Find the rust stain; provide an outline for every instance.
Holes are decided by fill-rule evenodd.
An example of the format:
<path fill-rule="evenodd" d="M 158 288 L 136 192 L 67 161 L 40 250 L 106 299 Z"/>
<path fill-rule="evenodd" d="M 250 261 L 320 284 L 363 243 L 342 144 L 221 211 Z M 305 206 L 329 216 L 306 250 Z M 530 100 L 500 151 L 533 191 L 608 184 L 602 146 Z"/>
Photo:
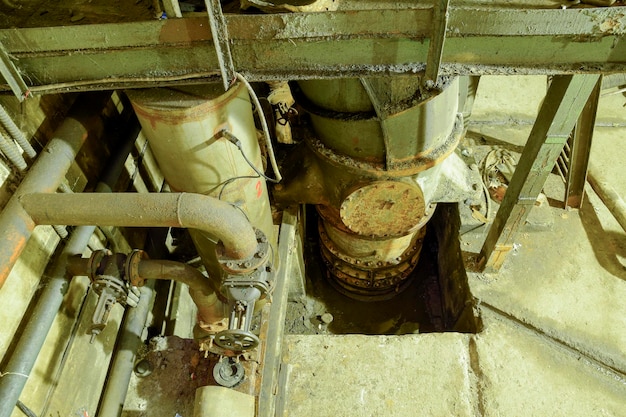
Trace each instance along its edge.
<path fill-rule="evenodd" d="M 0 289 L 4 285 L 13 267 L 17 261 L 19 257 L 25 248 L 28 237 L 15 231 L 12 232 L 14 233 L 10 233 L 6 241 L 13 243 L 10 246 L 12 250 L 7 263 L 3 263 L 0 267 Z"/>

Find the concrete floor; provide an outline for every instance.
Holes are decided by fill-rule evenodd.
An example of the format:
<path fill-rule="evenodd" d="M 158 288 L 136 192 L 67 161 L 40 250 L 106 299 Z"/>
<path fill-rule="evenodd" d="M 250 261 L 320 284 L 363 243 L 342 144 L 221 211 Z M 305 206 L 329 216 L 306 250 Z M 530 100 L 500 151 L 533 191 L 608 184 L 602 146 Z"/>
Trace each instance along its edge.
<path fill-rule="evenodd" d="M 552 221 L 541 227 L 527 227 L 520 232 L 513 251 L 498 274 L 469 274 L 470 287 L 478 303 L 485 329 L 477 335 L 450 333 L 395 336 L 329 335 L 288 335 L 285 342 L 284 357 L 287 373 L 282 411 L 287 416 L 626 416 L 626 235 L 596 195 L 590 189 L 582 210 L 547 209 Z M 472 131 L 518 145 L 524 144 L 545 89 L 545 77 L 483 77 L 474 109 Z M 602 97 L 591 160 L 611 179 L 618 193 L 626 196 L 626 179 L 620 142 L 626 134 L 625 99 L 620 94 Z M 486 228 L 463 235 L 461 244 L 464 251 L 477 253 L 486 235 Z M 558 198 L 558 179 L 550 178 L 552 185 L 545 190 L 550 198 Z"/>

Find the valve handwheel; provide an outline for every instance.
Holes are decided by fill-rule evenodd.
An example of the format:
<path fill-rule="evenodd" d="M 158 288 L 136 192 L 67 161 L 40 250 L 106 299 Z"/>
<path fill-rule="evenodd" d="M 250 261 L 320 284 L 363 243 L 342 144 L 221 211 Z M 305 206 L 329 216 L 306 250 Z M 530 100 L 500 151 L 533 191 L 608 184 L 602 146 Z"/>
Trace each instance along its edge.
<path fill-rule="evenodd" d="M 260 339 L 254 334 L 248 331 L 236 329 L 229 329 L 217 333 L 214 340 L 215 344 L 224 349 L 239 352 L 250 350 L 258 346 Z"/>

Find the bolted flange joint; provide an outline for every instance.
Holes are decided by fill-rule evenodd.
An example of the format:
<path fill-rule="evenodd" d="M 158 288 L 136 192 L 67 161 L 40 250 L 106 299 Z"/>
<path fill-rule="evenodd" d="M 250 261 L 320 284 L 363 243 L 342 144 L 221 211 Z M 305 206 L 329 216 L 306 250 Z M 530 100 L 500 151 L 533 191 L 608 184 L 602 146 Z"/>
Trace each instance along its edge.
<path fill-rule="evenodd" d="M 248 258 L 242 259 L 236 259 L 227 257 L 219 244 L 217 250 L 217 258 L 222 268 L 226 273 L 228 275 L 249 275 L 255 271 L 265 266 L 270 259 L 271 247 L 269 241 L 263 232 L 256 228 L 255 231 L 257 242 L 257 247 L 255 253 Z"/>

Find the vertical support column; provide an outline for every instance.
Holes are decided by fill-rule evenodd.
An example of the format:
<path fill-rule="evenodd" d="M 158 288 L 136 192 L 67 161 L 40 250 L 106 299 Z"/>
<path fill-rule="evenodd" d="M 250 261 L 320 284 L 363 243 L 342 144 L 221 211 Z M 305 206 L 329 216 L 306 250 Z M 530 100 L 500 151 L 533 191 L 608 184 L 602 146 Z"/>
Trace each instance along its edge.
<path fill-rule="evenodd" d="M 504 261 L 506 254 L 512 249 L 513 241 L 520 226 L 524 223 L 557 159 L 590 95 L 600 79 L 600 75 L 595 74 L 556 76 L 550 86 L 504 198 L 486 238 L 479 257 L 479 263 L 486 272 L 496 272 Z"/>
<path fill-rule="evenodd" d="M 220 0 L 204 0 L 206 5 L 213 38 L 214 46 L 216 51 L 225 90 L 227 92 L 231 84 L 235 79 L 235 71 L 228 38 L 229 38 L 226 22 L 222 12 L 221 4 Z"/>
<path fill-rule="evenodd" d="M 601 89 L 602 81 L 600 77 L 579 117 L 572 136 L 572 143 L 570 151 L 570 159 L 566 182 L 565 203 L 565 207 L 579 208 L 582 204 L 584 195 L 584 188 L 586 181 L 591 147 Z"/>
<path fill-rule="evenodd" d="M 423 85 L 428 89 L 435 88 L 437 85 L 445 40 L 449 16 L 448 12 L 450 0 L 434 0 L 433 15 L 433 28 L 429 43 L 429 47 Z"/>

